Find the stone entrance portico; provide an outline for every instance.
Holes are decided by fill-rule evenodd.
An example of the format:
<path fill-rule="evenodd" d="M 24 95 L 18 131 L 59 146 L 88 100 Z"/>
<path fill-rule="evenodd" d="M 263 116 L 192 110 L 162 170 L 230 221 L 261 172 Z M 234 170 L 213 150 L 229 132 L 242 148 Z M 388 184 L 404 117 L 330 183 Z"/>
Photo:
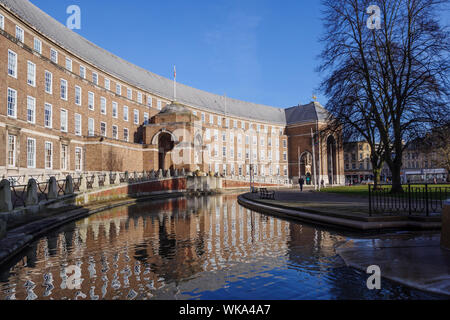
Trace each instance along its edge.
<path fill-rule="evenodd" d="M 144 136 L 143 142 L 152 150 L 144 159 L 144 167 L 148 170 L 159 170 L 157 169 L 167 170 L 184 169 L 188 171 L 193 171 L 197 169 L 194 163 L 194 138 L 196 130 L 202 130 L 196 124 L 199 120 L 193 113 L 180 104 L 175 102 L 163 108 L 160 113 L 156 114 L 144 128 Z"/>

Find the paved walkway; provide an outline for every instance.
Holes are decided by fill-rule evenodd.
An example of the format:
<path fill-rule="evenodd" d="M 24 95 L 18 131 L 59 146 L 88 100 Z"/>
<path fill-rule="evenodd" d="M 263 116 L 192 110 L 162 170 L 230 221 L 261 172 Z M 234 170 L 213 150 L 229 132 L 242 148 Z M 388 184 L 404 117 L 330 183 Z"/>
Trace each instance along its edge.
<path fill-rule="evenodd" d="M 319 212 L 332 215 L 338 214 L 344 216 L 351 216 L 356 217 L 360 216 L 367 217 L 369 216 L 369 211 L 368 198 L 363 196 L 350 196 L 338 194 L 318 192 L 314 192 L 311 190 L 305 190 L 301 192 L 298 190 L 282 190 L 276 190 L 275 200 L 264 200 L 260 199 L 259 193 L 248 194 L 249 198 L 269 204 L 280 205 L 296 209 L 301 209 L 313 212 Z"/>
<path fill-rule="evenodd" d="M 380 266 L 381 276 L 408 286 L 427 291 L 441 294 L 450 295 L 450 251 L 440 248 L 440 233 L 423 233 L 419 235 L 411 232 L 402 234 L 380 235 L 375 239 L 351 240 L 337 248 L 337 252 L 344 260 L 347 265 L 361 270 L 365 273 L 368 266 L 375 265 Z"/>

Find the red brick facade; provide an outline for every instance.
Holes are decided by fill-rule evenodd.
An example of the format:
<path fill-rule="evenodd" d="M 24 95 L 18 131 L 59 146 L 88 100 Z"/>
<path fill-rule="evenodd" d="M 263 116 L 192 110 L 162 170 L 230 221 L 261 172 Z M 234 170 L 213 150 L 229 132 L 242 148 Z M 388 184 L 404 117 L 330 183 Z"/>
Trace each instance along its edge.
<path fill-rule="evenodd" d="M 82 172 L 87 171 L 137 171 L 175 168 L 249 176 L 251 164 L 258 175 L 269 176 L 293 177 L 298 176 L 297 162 L 299 145 L 302 152 L 307 151 L 311 143 L 307 134 L 312 126 L 316 131 L 316 124 L 307 124 L 299 127 L 228 116 L 190 106 L 184 106 L 191 114 L 164 114 L 159 111 L 170 103 L 170 97 L 162 97 L 141 89 L 111 75 L 89 62 L 82 59 L 58 45 L 0 4 L 0 13 L 4 18 L 4 28 L 0 32 L 0 145 L 0 174 L 4 176 Z M 316 149 L 317 158 L 323 164 L 317 174 L 327 176 L 326 145 Z M 342 152 L 339 146 L 337 154 L 336 176 L 343 175 Z M 17 26 L 24 31 L 23 43 L 16 38 Z M 162 138 L 166 139 L 165 144 L 175 144 L 166 148 L 162 143 Z M 52 61 L 52 54 L 57 51 L 57 61 Z M 51 109 L 51 117 L 46 117 L 46 111 Z M 36 41 L 41 43 L 40 53 L 36 45 Z M 121 88 L 121 93 L 116 92 L 117 83 Z M 52 81 L 50 88 L 48 80 L 50 73 Z M 85 76 L 81 72 L 80 67 L 85 71 Z"/>

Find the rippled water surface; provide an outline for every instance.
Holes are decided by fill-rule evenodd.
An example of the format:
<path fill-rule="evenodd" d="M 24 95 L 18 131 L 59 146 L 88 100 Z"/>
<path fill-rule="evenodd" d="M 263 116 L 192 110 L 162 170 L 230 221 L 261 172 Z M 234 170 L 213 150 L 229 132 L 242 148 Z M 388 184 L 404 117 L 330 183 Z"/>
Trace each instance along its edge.
<path fill-rule="evenodd" d="M 347 240 L 344 235 L 253 212 L 242 207 L 236 202 L 236 195 L 192 198 L 181 198 L 116 208 L 67 225 L 38 240 L 0 272 L 0 299 L 412 299 L 435 298 L 430 295 L 383 280 L 382 290 L 371 291 L 366 288 L 366 274 L 345 266 L 343 262 L 336 254 L 334 248 Z M 81 272 L 79 288 L 75 288 L 77 266 Z"/>

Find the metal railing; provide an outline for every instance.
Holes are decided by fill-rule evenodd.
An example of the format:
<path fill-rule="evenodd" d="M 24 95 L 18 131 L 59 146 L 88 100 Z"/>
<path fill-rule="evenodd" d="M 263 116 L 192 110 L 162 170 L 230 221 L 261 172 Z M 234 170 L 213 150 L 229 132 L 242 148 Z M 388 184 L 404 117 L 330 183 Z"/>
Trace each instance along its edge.
<path fill-rule="evenodd" d="M 24 206 L 25 208 L 26 204 L 27 185 L 11 185 L 11 199 L 12 207 L 15 208 Z"/>
<path fill-rule="evenodd" d="M 403 186 L 403 192 L 391 193 L 391 185 L 379 185 L 375 189 L 373 185 L 369 185 L 369 215 L 382 214 L 417 215 L 423 215 L 428 216 L 442 212 L 444 201 L 450 197 L 450 184 L 408 184 Z"/>

